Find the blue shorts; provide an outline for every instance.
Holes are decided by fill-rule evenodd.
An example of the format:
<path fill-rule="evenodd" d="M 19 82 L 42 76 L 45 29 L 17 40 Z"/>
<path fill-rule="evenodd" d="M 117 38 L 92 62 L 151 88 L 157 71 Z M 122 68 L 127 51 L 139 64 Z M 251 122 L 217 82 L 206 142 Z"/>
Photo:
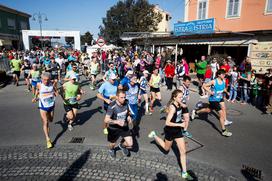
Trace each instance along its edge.
<path fill-rule="evenodd" d="M 39 107 L 39 109 L 47 112 L 51 112 L 54 111 L 54 107 L 56 106 L 54 106 L 47 108 L 43 107 Z"/>
<path fill-rule="evenodd" d="M 147 94 L 147 91 L 140 89 L 140 95 Z"/>
<path fill-rule="evenodd" d="M 33 81 L 32 79 L 31 84 L 34 88 L 35 87 L 37 86 L 37 83 L 41 82 L 39 81 Z"/>
<path fill-rule="evenodd" d="M 131 118 L 132 116 L 133 121 L 137 121 L 138 117 L 138 104 L 129 104 L 129 109 L 131 113 Z"/>

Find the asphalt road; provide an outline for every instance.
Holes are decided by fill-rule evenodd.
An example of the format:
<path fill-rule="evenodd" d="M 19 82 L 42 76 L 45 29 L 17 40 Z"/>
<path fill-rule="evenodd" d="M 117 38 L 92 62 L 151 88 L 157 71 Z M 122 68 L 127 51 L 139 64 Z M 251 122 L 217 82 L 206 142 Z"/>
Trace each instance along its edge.
<path fill-rule="evenodd" d="M 204 163 L 219 169 L 225 170 L 245 181 L 245 177 L 241 172 L 242 164 L 262 171 L 263 180 L 272 180 L 272 142 L 271 138 L 272 122 L 271 115 L 264 115 L 257 109 L 249 105 L 231 104 L 227 103 L 228 113 L 228 119 L 234 122 L 228 129 L 234 134 L 231 138 L 222 137 L 218 131 L 220 128 L 219 123 L 214 114 L 208 115 L 208 118 L 196 118 L 190 125 L 189 130 L 193 135 L 194 140 L 187 139 L 188 143 L 188 157 L 192 160 Z M 26 86 L 18 86 L 9 85 L 0 90 L 0 148 L 6 146 L 31 145 L 45 145 L 45 139 L 42 130 L 41 122 L 38 109 L 36 104 L 31 103 L 32 95 L 24 90 Z M 55 116 L 54 121 L 50 126 L 51 139 L 58 145 L 67 145 L 71 141 L 72 137 L 86 137 L 82 145 L 92 145 L 107 146 L 106 138 L 102 132 L 102 123 L 104 116 L 102 108 L 102 101 L 96 99 L 96 95 L 97 91 L 91 91 L 86 84 L 88 82 L 83 82 L 83 88 L 86 92 L 81 101 L 81 108 L 78 115 L 77 124 L 71 132 L 61 123 L 65 112 L 60 97 L 57 98 L 57 103 L 55 109 Z M 160 133 L 163 133 L 164 115 L 160 115 L 157 107 L 152 116 L 142 116 L 140 127 L 135 149 L 148 151 L 161 153 L 157 146 L 151 143 L 147 136 L 151 130 L 156 130 Z M 190 97 L 189 108 L 191 111 L 196 102 L 200 99 L 198 94 L 192 92 Z M 171 92 L 167 91 L 165 87 L 161 87 L 164 105 L 169 99 Z"/>

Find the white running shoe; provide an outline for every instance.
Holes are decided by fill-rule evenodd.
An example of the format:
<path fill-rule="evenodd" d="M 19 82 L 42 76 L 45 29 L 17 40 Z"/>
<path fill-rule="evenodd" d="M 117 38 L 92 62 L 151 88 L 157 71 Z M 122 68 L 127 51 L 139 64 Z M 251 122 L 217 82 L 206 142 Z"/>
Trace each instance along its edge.
<path fill-rule="evenodd" d="M 73 126 L 70 124 L 68 124 L 68 128 L 70 132 L 71 131 L 73 130 Z"/>
<path fill-rule="evenodd" d="M 233 123 L 232 121 L 225 120 L 224 125 L 227 126 Z"/>
<path fill-rule="evenodd" d="M 192 120 L 194 120 L 196 115 L 196 110 L 192 110 L 191 117 Z"/>

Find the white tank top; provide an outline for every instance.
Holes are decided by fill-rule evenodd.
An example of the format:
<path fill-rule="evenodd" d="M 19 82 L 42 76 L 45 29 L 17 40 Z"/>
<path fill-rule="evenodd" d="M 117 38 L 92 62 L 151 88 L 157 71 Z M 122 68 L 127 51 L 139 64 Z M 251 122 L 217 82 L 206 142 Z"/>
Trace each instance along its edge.
<path fill-rule="evenodd" d="M 42 83 L 41 84 L 39 96 L 39 107 L 49 108 L 54 106 L 55 102 L 55 100 L 54 89 L 52 84 L 50 84 L 47 86 Z"/>

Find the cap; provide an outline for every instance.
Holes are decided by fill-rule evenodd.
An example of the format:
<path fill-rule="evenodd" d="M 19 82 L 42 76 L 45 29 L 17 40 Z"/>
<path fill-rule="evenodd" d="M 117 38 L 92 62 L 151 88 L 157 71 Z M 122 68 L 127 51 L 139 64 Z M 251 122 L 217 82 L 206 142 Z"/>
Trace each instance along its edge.
<path fill-rule="evenodd" d="M 167 60 L 166 62 L 171 62 L 171 60 Z"/>
<path fill-rule="evenodd" d="M 151 74 L 146 70 L 145 71 L 144 69 L 143 74 Z"/>
<path fill-rule="evenodd" d="M 231 56 L 227 56 L 227 59 L 231 59 L 232 57 Z"/>
<path fill-rule="evenodd" d="M 109 77 L 109 79 L 115 80 L 117 77 L 114 73 L 111 73 Z"/>
<path fill-rule="evenodd" d="M 134 73 L 132 72 L 134 71 L 130 70 L 128 71 L 127 71 L 126 75 L 132 75 Z"/>

